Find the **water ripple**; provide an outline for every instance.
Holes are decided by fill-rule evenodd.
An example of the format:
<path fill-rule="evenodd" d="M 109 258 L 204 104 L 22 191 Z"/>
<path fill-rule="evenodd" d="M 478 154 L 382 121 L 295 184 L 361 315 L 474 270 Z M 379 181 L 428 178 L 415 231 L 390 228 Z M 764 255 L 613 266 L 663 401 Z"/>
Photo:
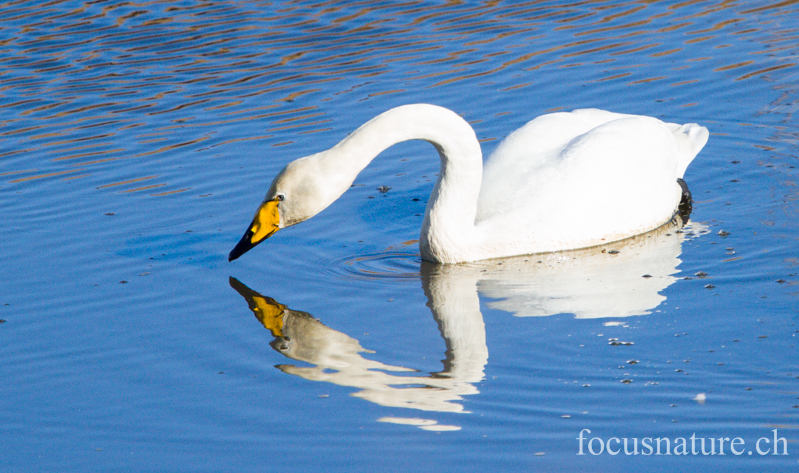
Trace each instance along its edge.
<path fill-rule="evenodd" d="M 62 176 L 91 170 L 87 188 L 123 192 L 122 186 L 108 185 L 161 174 L 166 193 L 200 185 L 176 186 L 177 173 L 166 172 L 194 159 L 194 153 L 212 149 L 224 155 L 239 154 L 242 142 L 293 143 L 289 135 L 321 132 L 336 126 L 318 104 L 323 101 L 359 102 L 387 96 L 404 97 L 414 90 L 439 89 L 432 97 L 450 97 L 466 82 L 520 95 L 567 73 L 604 90 L 622 85 L 637 93 L 641 86 L 662 83 L 673 90 L 658 93 L 694 106 L 681 89 L 700 89 L 720 80 L 742 81 L 795 71 L 797 26 L 793 1 L 763 7 L 750 2 L 707 2 L 702 5 L 604 1 L 551 6 L 532 1 L 509 4 L 389 2 L 349 5 L 332 2 L 233 3 L 225 1 L 191 1 L 178 4 L 160 2 L 133 4 L 15 2 L 0 13 L 0 110 L 0 154 L 2 162 L 0 185 L 18 189 L 36 180 L 53 183 Z M 139 170 L 118 162 L 135 158 Z M 666 67 L 649 67 L 654 61 Z"/>
<path fill-rule="evenodd" d="M 418 281 L 420 276 L 421 257 L 419 253 L 407 250 L 395 250 L 389 249 L 383 252 L 348 256 L 323 262 L 317 266 L 336 278 L 367 280 Z"/>

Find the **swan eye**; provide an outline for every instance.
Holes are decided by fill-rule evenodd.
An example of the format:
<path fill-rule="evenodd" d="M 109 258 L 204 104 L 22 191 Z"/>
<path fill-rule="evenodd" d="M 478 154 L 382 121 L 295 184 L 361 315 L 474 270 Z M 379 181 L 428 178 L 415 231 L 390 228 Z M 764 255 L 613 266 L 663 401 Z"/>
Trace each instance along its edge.
<path fill-rule="evenodd" d="M 285 196 L 281 194 L 280 194 L 275 197 L 275 200 L 279 201 L 283 201 L 285 198 Z"/>

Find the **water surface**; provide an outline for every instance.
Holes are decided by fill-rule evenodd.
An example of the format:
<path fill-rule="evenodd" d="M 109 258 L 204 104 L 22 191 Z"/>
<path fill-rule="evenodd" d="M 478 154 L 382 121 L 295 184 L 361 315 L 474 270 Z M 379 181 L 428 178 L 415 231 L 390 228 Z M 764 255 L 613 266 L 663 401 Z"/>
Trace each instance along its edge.
<path fill-rule="evenodd" d="M 405 471 L 746 470 L 793 471 L 799 461 L 799 368 L 795 335 L 799 332 L 798 56 L 799 10 L 796 3 L 743 1 L 665 2 L 259 2 L 189 1 L 173 2 L 8 2 L 0 12 L 0 235 L 3 241 L 0 295 L 0 461 L 8 471 Z M 711 140 L 685 174 L 695 200 L 691 224 L 604 248 L 619 253 L 575 252 L 446 267 L 422 264 L 416 243 L 425 205 L 439 167 L 435 150 L 426 143 L 404 143 L 383 153 L 340 200 L 311 221 L 281 232 L 233 264 L 226 261 L 274 174 L 291 160 L 330 147 L 369 118 L 393 106 L 424 101 L 454 109 L 473 125 L 487 155 L 512 130 L 545 112 L 591 107 L 706 125 Z M 582 428 L 602 438 L 742 437 L 751 455 L 577 455 Z M 777 429 L 790 455 L 758 455 L 753 445 Z"/>

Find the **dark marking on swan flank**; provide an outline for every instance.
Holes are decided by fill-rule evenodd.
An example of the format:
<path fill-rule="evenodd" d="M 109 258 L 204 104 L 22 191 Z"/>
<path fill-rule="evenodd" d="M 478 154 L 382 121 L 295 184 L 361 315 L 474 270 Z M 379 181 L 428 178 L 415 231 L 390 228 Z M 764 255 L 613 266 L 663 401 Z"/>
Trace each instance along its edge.
<path fill-rule="evenodd" d="M 677 183 L 680 185 L 682 192 L 681 200 L 678 206 L 678 213 L 681 218 L 683 223 L 687 222 L 690 215 L 692 211 L 692 196 L 686 182 L 681 178 L 677 178 Z"/>

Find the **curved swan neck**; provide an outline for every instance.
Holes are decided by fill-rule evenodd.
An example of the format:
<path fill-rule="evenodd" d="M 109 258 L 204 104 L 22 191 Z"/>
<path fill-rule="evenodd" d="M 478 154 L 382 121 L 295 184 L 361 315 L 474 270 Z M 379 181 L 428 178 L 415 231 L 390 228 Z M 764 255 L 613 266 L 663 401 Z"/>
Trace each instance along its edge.
<path fill-rule="evenodd" d="M 475 218 L 482 175 L 482 155 L 479 143 L 471 126 L 454 112 L 441 107 L 423 104 L 400 106 L 381 114 L 363 125 L 329 151 L 321 154 L 319 159 L 336 161 L 330 169 L 337 168 L 347 182 L 346 188 L 352 183 L 357 175 L 381 152 L 396 143 L 411 140 L 424 140 L 434 145 L 440 154 L 441 169 L 427 206 L 420 236 L 420 249 L 424 259 L 443 263 L 467 260 L 463 255 L 473 243 Z"/>

